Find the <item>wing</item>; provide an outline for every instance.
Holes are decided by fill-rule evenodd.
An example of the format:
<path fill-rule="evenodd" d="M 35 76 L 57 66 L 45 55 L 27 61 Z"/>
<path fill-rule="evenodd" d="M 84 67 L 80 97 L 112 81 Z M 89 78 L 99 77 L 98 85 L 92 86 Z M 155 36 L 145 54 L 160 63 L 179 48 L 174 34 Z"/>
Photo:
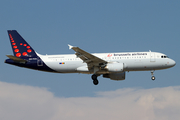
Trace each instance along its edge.
<path fill-rule="evenodd" d="M 101 67 L 105 65 L 106 65 L 107 61 L 104 60 L 99 58 L 98 57 L 91 54 L 83 50 L 78 47 L 73 47 L 75 46 L 68 45 L 69 47 L 69 49 L 73 49 L 76 53 L 75 54 L 76 56 L 83 60 L 83 62 L 87 63 L 88 67 L 89 70 L 93 68 L 94 67 Z"/>

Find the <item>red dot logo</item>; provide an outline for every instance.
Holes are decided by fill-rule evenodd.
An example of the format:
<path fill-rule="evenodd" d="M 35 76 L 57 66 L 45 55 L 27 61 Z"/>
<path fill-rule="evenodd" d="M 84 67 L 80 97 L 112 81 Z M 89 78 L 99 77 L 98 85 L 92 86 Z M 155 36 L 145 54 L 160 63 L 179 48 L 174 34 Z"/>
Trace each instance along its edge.
<path fill-rule="evenodd" d="M 12 45 L 16 45 L 16 43 L 12 43 Z"/>
<path fill-rule="evenodd" d="M 17 48 L 17 46 L 13 46 L 13 48 Z"/>
<path fill-rule="evenodd" d="M 27 46 L 27 44 L 24 44 L 24 46 Z"/>
<path fill-rule="evenodd" d="M 33 51 L 30 49 L 27 50 L 28 54 L 29 53 Z"/>
<path fill-rule="evenodd" d="M 19 49 L 16 49 L 13 51 L 18 52 L 19 52 Z"/>
<path fill-rule="evenodd" d="M 27 52 L 23 52 L 23 56 L 27 56 Z"/>
<path fill-rule="evenodd" d="M 20 45 L 23 45 L 21 42 Z"/>
<path fill-rule="evenodd" d="M 14 40 L 10 41 L 13 42 L 14 42 Z"/>
<path fill-rule="evenodd" d="M 21 53 L 17 53 L 16 56 L 19 57 L 21 56 Z"/>
<path fill-rule="evenodd" d="M 112 55 L 113 54 L 108 54 L 107 57 L 111 57 Z"/>
<path fill-rule="evenodd" d="M 28 50 L 30 47 L 31 46 L 27 46 Z"/>

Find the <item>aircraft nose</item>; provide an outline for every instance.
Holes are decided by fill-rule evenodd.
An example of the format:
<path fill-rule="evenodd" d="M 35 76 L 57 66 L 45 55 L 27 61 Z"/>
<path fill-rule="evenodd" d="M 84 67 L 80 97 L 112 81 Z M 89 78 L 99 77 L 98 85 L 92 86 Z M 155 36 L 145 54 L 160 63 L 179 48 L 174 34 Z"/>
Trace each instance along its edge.
<path fill-rule="evenodd" d="M 171 59 L 170 64 L 172 67 L 176 65 L 176 62 L 175 61 Z"/>

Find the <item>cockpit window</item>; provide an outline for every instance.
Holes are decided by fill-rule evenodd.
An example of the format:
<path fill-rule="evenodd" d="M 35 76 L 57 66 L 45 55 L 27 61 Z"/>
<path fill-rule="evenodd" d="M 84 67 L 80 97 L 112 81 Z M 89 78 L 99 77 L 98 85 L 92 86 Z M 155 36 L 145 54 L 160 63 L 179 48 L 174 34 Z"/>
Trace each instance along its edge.
<path fill-rule="evenodd" d="M 170 58 L 167 56 L 161 56 L 161 58 Z"/>

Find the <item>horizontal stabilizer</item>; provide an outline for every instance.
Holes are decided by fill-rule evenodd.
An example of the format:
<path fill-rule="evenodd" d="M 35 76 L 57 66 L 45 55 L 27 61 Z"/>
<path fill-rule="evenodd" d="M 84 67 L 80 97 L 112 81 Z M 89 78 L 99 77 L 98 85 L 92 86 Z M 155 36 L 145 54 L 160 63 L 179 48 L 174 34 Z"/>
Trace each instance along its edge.
<path fill-rule="evenodd" d="M 21 58 L 17 57 L 16 57 L 12 55 L 6 55 L 6 56 L 15 62 L 19 62 L 26 63 L 28 61 Z"/>

